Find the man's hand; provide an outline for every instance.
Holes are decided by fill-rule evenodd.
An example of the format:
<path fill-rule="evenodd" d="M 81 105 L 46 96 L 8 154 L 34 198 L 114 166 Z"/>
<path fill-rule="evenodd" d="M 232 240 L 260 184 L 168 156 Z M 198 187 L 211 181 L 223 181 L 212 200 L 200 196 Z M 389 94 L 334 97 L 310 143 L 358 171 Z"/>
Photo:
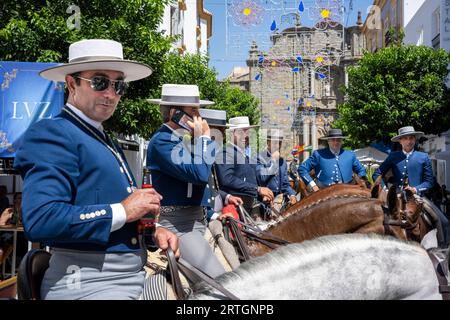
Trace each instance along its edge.
<path fill-rule="evenodd" d="M 223 213 L 219 215 L 218 219 L 221 221 L 225 218 L 227 217 L 234 218 L 233 214 L 230 212 L 225 212 L 227 213 Z"/>
<path fill-rule="evenodd" d="M 296 196 L 292 195 L 289 197 L 290 206 L 291 205 L 293 205 L 297 203 L 297 199 Z"/>
<path fill-rule="evenodd" d="M 417 189 L 414 187 L 408 186 L 404 188 L 404 190 L 408 190 L 414 194 L 417 194 Z"/>
<path fill-rule="evenodd" d="M 127 223 L 139 220 L 141 218 L 147 214 L 153 214 L 156 216 L 158 216 L 160 209 L 160 200 L 162 200 L 162 196 L 156 192 L 156 190 L 152 188 L 148 189 L 140 189 L 136 191 L 126 198 L 121 203 L 125 209 L 127 218 L 126 221 Z"/>
<path fill-rule="evenodd" d="M 271 156 L 272 160 L 276 161 L 280 159 L 280 152 L 278 151 L 276 151 L 272 153 Z"/>
<path fill-rule="evenodd" d="M 233 205 L 238 206 L 243 204 L 243 200 L 239 197 L 230 195 L 230 197 L 228 199 L 228 204 L 232 204 Z"/>
<path fill-rule="evenodd" d="M 313 192 L 316 192 L 320 190 L 318 186 L 316 185 L 312 188 Z"/>
<path fill-rule="evenodd" d="M 2 213 L 0 217 L 0 226 L 2 226 L 7 225 L 8 221 L 12 218 L 13 213 L 13 209 L 11 208 L 6 208 Z"/>
<path fill-rule="evenodd" d="M 179 239 L 178 238 L 174 233 L 163 227 L 156 227 L 155 233 L 154 236 L 155 240 L 155 244 L 163 251 L 167 250 L 170 247 L 174 253 L 176 258 L 180 257 L 179 243 Z"/>
<path fill-rule="evenodd" d="M 265 187 L 259 187 L 258 191 L 259 195 L 263 198 L 263 202 L 265 197 L 267 198 L 268 202 L 272 202 L 274 199 L 274 195 L 272 191 L 269 188 Z"/>
<path fill-rule="evenodd" d="M 205 136 L 210 137 L 210 129 L 208 124 L 206 120 L 204 120 L 199 116 L 194 116 L 193 118 L 193 122 L 189 121 L 187 123 L 191 128 L 193 131 L 193 136 L 196 137 Z"/>

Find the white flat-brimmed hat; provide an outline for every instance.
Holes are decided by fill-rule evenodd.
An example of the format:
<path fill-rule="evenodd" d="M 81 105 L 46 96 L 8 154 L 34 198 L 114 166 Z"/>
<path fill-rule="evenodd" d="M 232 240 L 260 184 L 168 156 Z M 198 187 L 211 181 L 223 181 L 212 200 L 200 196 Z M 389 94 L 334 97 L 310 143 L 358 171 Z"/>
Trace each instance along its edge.
<path fill-rule="evenodd" d="M 199 109 L 200 116 L 207 121 L 208 125 L 218 127 L 232 127 L 232 125 L 226 123 L 226 111 L 222 110 L 210 109 L 200 108 L 202 109 Z"/>
<path fill-rule="evenodd" d="M 69 63 L 42 70 L 39 74 L 44 78 L 54 81 L 64 82 L 66 75 L 84 71 L 97 70 L 103 70 L 118 71 L 124 73 L 124 78 L 127 82 L 142 79 L 151 75 L 153 71 L 148 65 L 135 61 L 127 60 L 123 59 L 123 49 L 120 43 L 112 40 L 100 39 L 91 39 L 87 40 L 82 40 L 74 43 L 69 46 Z"/>
<path fill-rule="evenodd" d="M 342 130 L 340 129 L 330 129 L 327 136 L 320 138 L 320 140 L 340 139 L 344 139 L 348 138 L 347 136 L 343 136 Z"/>
<path fill-rule="evenodd" d="M 267 140 L 270 140 L 283 141 L 284 137 L 284 134 L 282 130 L 278 129 L 275 129 L 271 128 L 273 129 L 268 129 L 267 134 Z"/>
<path fill-rule="evenodd" d="M 393 142 L 397 142 L 399 141 L 401 137 L 412 135 L 413 135 L 417 138 L 418 138 L 424 135 L 424 132 L 415 131 L 414 127 L 412 126 L 405 126 L 407 127 L 403 127 L 398 130 L 398 135 L 392 138 L 391 141 Z"/>
<path fill-rule="evenodd" d="M 204 100 L 200 100 L 200 96 L 199 89 L 197 85 L 174 84 L 164 84 L 162 87 L 161 99 L 147 99 L 150 103 L 157 104 L 164 106 L 195 106 L 197 107 L 209 105 L 213 105 L 215 102 Z"/>
<path fill-rule="evenodd" d="M 238 117 L 230 118 L 229 121 L 229 125 L 231 126 L 229 130 L 242 129 L 248 128 L 259 127 L 259 125 L 250 125 L 249 117 L 245 116 L 240 116 L 242 117 Z"/>

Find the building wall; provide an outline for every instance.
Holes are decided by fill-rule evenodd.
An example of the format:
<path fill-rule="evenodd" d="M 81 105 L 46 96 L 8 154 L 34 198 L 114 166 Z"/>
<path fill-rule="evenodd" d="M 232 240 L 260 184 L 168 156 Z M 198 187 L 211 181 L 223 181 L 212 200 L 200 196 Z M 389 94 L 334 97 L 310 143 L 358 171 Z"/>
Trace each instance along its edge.
<path fill-rule="evenodd" d="M 450 0 L 416 0 L 407 2 L 410 6 L 404 11 L 408 13 L 405 25 L 405 43 L 416 45 L 424 45 L 432 47 L 436 49 L 441 48 L 450 51 Z M 432 161 L 434 174 L 438 183 L 443 184 L 450 185 L 450 130 L 438 136 L 431 135 L 427 137 L 429 140 L 422 144 L 423 151 L 428 153 Z M 450 79 L 447 85 L 450 86 Z M 421 6 L 418 6 L 420 2 Z"/>
<path fill-rule="evenodd" d="M 212 14 L 205 10 L 203 6 L 203 0 L 179 0 L 179 1 L 165 8 L 163 19 L 159 27 L 159 31 L 164 31 L 166 35 L 179 35 L 180 39 L 173 43 L 173 50 L 182 53 L 186 53 L 195 54 L 199 53 L 207 55 L 208 53 L 208 40 L 212 34 Z"/>
<path fill-rule="evenodd" d="M 417 10 L 414 13 L 409 7 L 408 12 L 411 16 L 404 29 L 405 35 L 404 40 L 405 44 L 422 45 L 433 47 L 432 40 L 439 36 L 440 32 L 440 4 L 441 0 L 426 0 L 420 1 L 423 5 L 419 7 L 415 6 L 413 7 Z"/>
<path fill-rule="evenodd" d="M 255 44 L 250 48 L 250 54 L 247 64 L 250 69 L 250 92 L 261 102 L 261 129 L 267 129 L 277 127 L 284 131 L 284 135 L 290 142 L 284 145 L 283 156 L 287 156 L 290 148 L 296 144 L 312 145 L 314 149 L 318 149 L 318 139 L 325 135 L 336 113 L 337 104 L 344 102 L 344 97 L 340 90 L 340 86 L 345 84 L 346 74 L 346 68 L 355 63 L 361 58 L 366 43 L 360 27 L 353 27 L 345 29 L 345 46 L 343 42 L 343 31 L 342 27 L 321 32 L 317 32 L 306 27 L 288 29 L 272 37 L 273 45 L 269 52 L 261 52 Z M 308 68 L 302 68 L 296 73 L 292 72 L 291 57 L 303 56 L 305 62 L 310 62 L 306 57 L 310 57 L 325 47 L 332 51 L 337 51 L 336 56 L 340 57 L 337 64 L 330 67 L 331 79 L 321 80 L 317 74 Z M 314 109 L 318 114 L 307 117 L 301 114 L 301 110 Z M 259 56 L 264 56 L 268 63 L 264 68 L 258 65 Z M 271 60 L 280 63 L 280 67 L 271 69 Z M 299 108 L 296 102 L 301 98 L 304 104 Z M 344 45 L 345 54 L 341 53 Z M 305 157 L 310 156 L 306 152 Z M 257 80 L 259 74 L 261 78 Z M 321 117 L 316 117 L 319 113 Z"/>
<path fill-rule="evenodd" d="M 367 17 L 363 27 L 363 32 L 366 37 L 368 51 L 374 52 L 381 48 L 385 47 L 387 45 L 386 36 L 387 31 L 392 27 L 398 31 L 402 29 L 404 25 L 405 3 L 406 0 L 374 0 L 372 7 L 372 12 Z"/>

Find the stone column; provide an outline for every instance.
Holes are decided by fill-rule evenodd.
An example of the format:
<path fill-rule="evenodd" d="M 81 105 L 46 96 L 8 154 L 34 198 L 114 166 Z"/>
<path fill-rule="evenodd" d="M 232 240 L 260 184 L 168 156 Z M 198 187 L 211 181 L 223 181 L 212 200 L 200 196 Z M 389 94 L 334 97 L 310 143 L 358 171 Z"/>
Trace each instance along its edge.
<path fill-rule="evenodd" d="M 313 119 L 312 117 L 311 134 L 311 142 L 313 149 L 313 151 L 318 149 L 317 131 L 316 117 L 314 117 Z"/>
<path fill-rule="evenodd" d="M 309 117 L 307 118 L 305 117 L 303 124 L 303 142 L 306 148 L 310 143 L 310 124 L 308 120 L 310 119 Z M 306 159 L 310 156 L 310 153 L 308 152 L 304 152 L 303 154 L 303 158 Z"/>

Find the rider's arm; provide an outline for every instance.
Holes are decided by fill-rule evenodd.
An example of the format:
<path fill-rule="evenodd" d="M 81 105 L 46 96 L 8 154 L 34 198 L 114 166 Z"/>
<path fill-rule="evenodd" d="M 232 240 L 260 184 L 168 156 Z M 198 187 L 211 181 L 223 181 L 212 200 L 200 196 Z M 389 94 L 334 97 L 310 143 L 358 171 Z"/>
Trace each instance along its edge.
<path fill-rule="evenodd" d="M 422 180 L 423 182 L 415 187 L 418 193 L 422 193 L 427 190 L 432 188 L 434 183 L 434 178 L 432 169 L 432 165 L 430 160 L 428 156 L 423 166 L 423 172 L 422 174 L 423 178 Z"/>
<path fill-rule="evenodd" d="M 380 175 L 382 176 L 390 169 L 392 164 L 391 159 L 391 155 L 389 155 L 386 159 L 380 166 L 381 167 L 377 168 L 372 177 L 374 182 Z M 381 181 L 381 183 L 384 187 L 384 181 Z"/>
<path fill-rule="evenodd" d="M 355 153 L 353 153 L 353 171 L 356 172 L 359 177 L 364 177 L 367 175 L 366 171 L 364 167 L 359 161 L 357 158 Z"/>
<path fill-rule="evenodd" d="M 299 166 L 298 171 L 299 174 L 302 179 L 308 187 L 312 189 L 316 184 L 312 178 L 309 174 L 310 171 L 317 166 L 318 162 L 318 152 L 314 151 L 313 155 L 310 157 Z"/>

